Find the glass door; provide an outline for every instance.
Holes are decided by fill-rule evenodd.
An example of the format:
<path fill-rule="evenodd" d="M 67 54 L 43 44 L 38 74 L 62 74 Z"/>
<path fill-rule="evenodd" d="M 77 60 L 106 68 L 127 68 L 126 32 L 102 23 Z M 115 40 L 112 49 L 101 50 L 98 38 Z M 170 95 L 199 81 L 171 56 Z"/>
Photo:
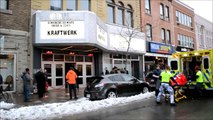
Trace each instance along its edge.
<path fill-rule="evenodd" d="M 58 88 L 63 87 L 65 78 L 63 77 L 65 76 L 64 69 L 64 63 L 62 62 L 51 62 L 53 63 L 47 62 L 43 62 L 42 64 L 42 68 L 45 69 L 46 69 L 48 78 L 48 82 L 49 86 L 52 86 L 49 88 Z"/>
<path fill-rule="evenodd" d="M 88 77 L 92 77 L 94 75 L 93 71 L 93 67 L 92 63 L 76 63 L 76 68 L 79 72 L 79 79 L 78 80 L 80 88 L 81 87 L 85 87 L 86 85 L 86 80 Z"/>

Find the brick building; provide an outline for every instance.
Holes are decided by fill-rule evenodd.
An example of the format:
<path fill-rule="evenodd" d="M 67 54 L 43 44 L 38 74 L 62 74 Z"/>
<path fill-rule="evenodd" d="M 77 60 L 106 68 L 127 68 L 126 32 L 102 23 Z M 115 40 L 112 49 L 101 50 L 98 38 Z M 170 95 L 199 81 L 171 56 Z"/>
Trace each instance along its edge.
<path fill-rule="evenodd" d="M 180 0 L 175 0 L 173 3 L 173 11 L 174 17 L 173 15 L 174 25 L 174 37 L 175 41 L 176 51 L 191 51 L 195 49 L 196 49 L 196 41 L 195 30 L 195 26 L 194 15 L 195 17 L 194 9 L 179 1 Z"/>
<path fill-rule="evenodd" d="M 30 13 L 31 9 L 31 2 L 28 0 L 23 1 L 15 0 L 1 0 L 0 7 L 0 60 L 0 73 L 3 77 L 3 80 L 5 84 L 4 87 L 9 87 L 6 89 L 12 91 L 16 90 L 16 84 L 17 84 L 16 80 L 20 74 L 24 71 L 26 67 L 30 68 L 31 58 L 32 57 L 30 53 L 31 50 L 29 38 Z"/>

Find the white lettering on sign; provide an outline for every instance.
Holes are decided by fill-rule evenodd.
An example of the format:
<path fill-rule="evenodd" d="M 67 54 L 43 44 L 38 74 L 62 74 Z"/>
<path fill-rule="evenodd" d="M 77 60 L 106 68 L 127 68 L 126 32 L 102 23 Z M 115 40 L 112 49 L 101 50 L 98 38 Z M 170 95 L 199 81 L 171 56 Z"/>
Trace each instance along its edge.
<path fill-rule="evenodd" d="M 97 26 L 97 41 L 106 46 L 107 46 L 107 34 L 105 30 L 103 29 L 98 25 Z"/>
<path fill-rule="evenodd" d="M 74 39 L 83 39 L 84 37 L 84 30 L 85 28 L 84 21 L 44 21 L 40 22 L 40 38 L 43 39 Z"/>

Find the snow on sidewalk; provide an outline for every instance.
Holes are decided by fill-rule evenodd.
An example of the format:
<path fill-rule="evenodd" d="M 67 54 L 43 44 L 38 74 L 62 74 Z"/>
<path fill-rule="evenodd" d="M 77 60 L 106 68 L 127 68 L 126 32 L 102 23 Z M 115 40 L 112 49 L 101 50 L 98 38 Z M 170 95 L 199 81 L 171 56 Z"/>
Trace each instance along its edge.
<path fill-rule="evenodd" d="M 62 103 L 55 103 L 47 104 L 32 106 L 23 107 L 10 109 L 9 108 L 13 107 L 15 105 L 2 102 L 0 104 L 0 115 L 1 119 L 10 119 L 10 120 L 14 119 L 18 120 L 41 119 L 50 119 L 56 117 L 76 114 L 84 112 L 93 111 L 100 109 L 105 108 L 116 105 L 121 104 L 129 103 L 135 101 L 137 101 L 152 97 L 154 96 L 154 92 L 150 92 L 150 93 L 141 94 L 129 97 L 125 97 L 113 98 L 95 101 L 91 101 L 87 99 L 89 98 L 81 98 L 76 101 L 69 101 Z M 10 110 L 4 110 L 7 109 L 9 109 Z"/>

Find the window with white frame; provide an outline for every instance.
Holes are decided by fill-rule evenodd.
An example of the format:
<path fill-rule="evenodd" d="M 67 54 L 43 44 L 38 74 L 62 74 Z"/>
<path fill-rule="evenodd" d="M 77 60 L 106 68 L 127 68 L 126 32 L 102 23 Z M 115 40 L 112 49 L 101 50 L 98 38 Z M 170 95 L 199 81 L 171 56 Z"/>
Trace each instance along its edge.
<path fill-rule="evenodd" d="M 187 47 L 193 48 L 194 46 L 194 42 L 192 37 L 180 34 L 178 34 L 178 45 L 182 46 Z"/>
<path fill-rule="evenodd" d="M 0 9 L 7 10 L 9 9 L 9 0 L 0 0 Z"/>
<path fill-rule="evenodd" d="M 146 39 L 147 41 L 151 41 L 152 39 L 152 25 L 151 24 L 147 24 L 146 27 Z"/>
<path fill-rule="evenodd" d="M 160 4 L 160 18 L 163 19 L 164 19 L 164 6 L 161 2 Z"/>
<path fill-rule="evenodd" d="M 171 44 L 171 35 L 170 30 L 167 30 L 166 33 L 167 44 Z"/>
<path fill-rule="evenodd" d="M 77 0 L 67 0 L 67 10 L 70 11 L 77 10 Z"/>
<path fill-rule="evenodd" d="M 145 0 L 145 8 L 146 14 L 150 14 L 149 15 L 151 14 L 151 7 L 150 0 Z"/>
<path fill-rule="evenodd" d="M 53 10 L 62 10 L 62 0 L 51 0 L 50 3 L 50 9 Z"/>
<path fill-rule="evenodd" d="M 189 27 L 192 27 L 192 17 L 189 16 L 179 11 L 176 11 L 176 22 L 179 23 L 180 23 Z"/>
<path fill-rule="evenodd" d="M 165 18 L 168 22 L 170 17 L 169 12 L 170 14 L 169 8 L 167 5 L 165 8 Z"/>
<path fill-rule="evenodd" d="M 166 43 L 165 36 L 165 29 L 163 27 L 161 30 L 161 35 L 162 43 Z"/>

